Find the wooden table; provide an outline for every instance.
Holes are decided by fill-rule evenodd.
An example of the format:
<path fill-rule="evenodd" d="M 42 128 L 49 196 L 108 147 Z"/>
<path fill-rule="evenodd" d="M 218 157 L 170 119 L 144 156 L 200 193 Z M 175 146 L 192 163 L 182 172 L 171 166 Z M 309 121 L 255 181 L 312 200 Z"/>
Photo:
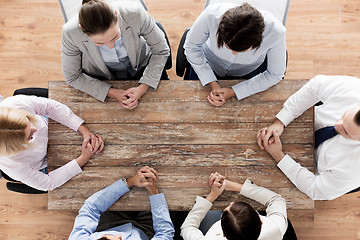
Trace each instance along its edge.
<path fill-rule="evenodd" d="M 307 82 L 307 80 L 285 80 L 268 90 L 239 101 L 234 98 L 221 107 L 214 107 L 205 100 L 209 92 L 209 87 L 202 88 L 199 81 L 188 81 L 177 80 L 161 82 L 157 91 L 149 90 L 141 99 L 136 109 L 132 110 L 123 109 L 117 101 L 110 99 L 104 104 L 89 96 L 66 85 L 63 81 L 49 82 L 49 97 L 67 105 L 78 115 L 84 119 L 89 129 L 105 138 L 106 147 L 102 153 L 93 157 L 83 168 L 83 172 L 66 183 L 48 194 L 48 209 L 79 209 L 90 195 L 125 176 L 133 176 L 140 167 L 147 165 L 155 168 L 159 172 L 158 188 L 165 194 L 170 210 L 190 210 L 195 200 L 196 195 L 206 196 L 210 190 L 207 184 L 209 174 L 216 171 L 224 175 L 230 180 L 241 183 L 247 178 L 259 185 L 270 189 L 282 195 L 287 201 L 287 209 L 314 209 L 314 202 L 298 190 L 277 167 L 272 158 L 265 152 L 260 150 L 256 143 L 257 130 L 272 123 L 285 100 Z M 313 112 L 311 108 L 288 126 L 281 137 L 284 151 L 295 157 L 299 163 L 313 171 L 314 167 L 313 146 Z M 49 125 L 49 145 L 48 158 L 50 170 L 63 165 L 80 154 L 82 139 L 81 135 L 53 121 Z M 112 206 L 111 210 L 150 210 L 147 190 L 139 188 L 134 188 Z M 214 203 L 213 209 L 222 209 L 232 201 L 245 201 L 260 209 L 265 208 L 254 201 L 245 198 L 234 192 L 224 192 Z M 137 85 L 137 81 L 109 81 L 115 88 L 128 88 Z M 230 86 L 240 81 L 222 81 L 222 86 Z"/>

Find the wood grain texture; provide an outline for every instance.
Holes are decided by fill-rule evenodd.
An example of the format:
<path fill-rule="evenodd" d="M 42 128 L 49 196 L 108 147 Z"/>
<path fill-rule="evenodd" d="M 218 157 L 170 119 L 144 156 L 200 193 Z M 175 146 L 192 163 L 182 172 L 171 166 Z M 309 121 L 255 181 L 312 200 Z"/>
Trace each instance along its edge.
<path fill-rule="evenodd" d="M 150 123 L 148 124 L 138 123 L 130 124 L 87 124 L 90 130 L 104 137 L 107 144 L 252 144 L 256 143 L 256 137 L 258 130 L 269 125 L 269 123 L 190 123 Z M 284 143 L 292 143 L 311 144 L 313 141 L 313 127 L 311 123 L 293 123 L 287 127 L 282 136 Z M 78 133 L 60 124 L 51 124 L 49 127 L 49 144 L 81 144 L 82 140 L 82 136 Z"/>
<path fill-rule="evenodd" d="M 175 101 L 194 102 L 207 102 L 207 97 L 210 90 L 209 86 L 203 87 L 199 81 L 193 81 L 171 80 L 172 81 L 161 80 L 156 91 L 149 89 L 141 98 L 141 103 L 156 102 L 171 102 Z M 309 80 L 293 79 L 291 80 L 285 79 L 268 89 L 271 91 L 266 91 L 253 95 L 241 100 L 241 103 L 234 98 L 230 98 L 227 102 L 233 102 L 238 105 L 256 103 L 272 102 L 274 101 L 283 102 L 291 95 L 301 88 Z M 57 99 L 57 101 L 64 103 L 68 102 L 95 103 L 101 103 L 98 100 L 84 93 L 69 86 L 63 81 L 49 81 L 48 85 L 50 89 L 55 87 L 58 91 L 50 93 L 49 98 Z M 105 81 L 115 88 L 121 88 L 125 89 L 137 86 L 137 81 Z M 224 87 L 230 87 L 242 81 L 243 80 L 222 80 L 220 84 Z M 107 98 L 107 103 L 112 102 L 117 102 L 114 98 Z"/>
<path fill-rule="evenodd" d="M 155 144 L 119 145 L 107 144 L 101 155 L 95 155 L 85 166 L 90 167 L 131 166 L 147 165 L 152 166 L 211 166 L 226 166 L 271 165 L 275 165 L 275 162 L 269 158 L 268 153 L 259 149 L 256 144 L 248 145 L 223 144 L 221 145 L 192 145 L 170 144 L 165 145 L 161 144 L 153 145 Z M 53 167 L 58 167 L 79 156 L 81 151 L 80 145 L 76 146 L 72 145 L 52 145 L 48 150 L 48 161 L 51 162 Z M 283 144 L 283 149 L 296 159 L 301 165 L 311 169 L 313 165 L 312 161 L 313 157 L 313 148 L 311 145 L 291 144 Z M 73 151 L 75 146 L 78 151 Z"/>
<path fill-rule="evenodd" d="M 75 113 L 87 120 L 87 126 L 94 132 L 103 136 L 106 146 L 104 152 L 98 155 L 87 165 L 83 168 L 83 172 L 59 188 L 49 193 L 48 209 L 75 209 L 81 207 L 81 203 L 93 193 L 102 189 L 116 181 L 122 176 L 133 176 L 141 166 L 151 166 L 157 170 L 160 178 L 156 186 L 174 201 L 169 203 L 170 210 L 191 210 L 195 195 L 201 195 L 209 191 L 207 181 L 211 172 L 219 172 L 236 182 L 243 182 L 247 178 L 251 179 L 261 186 L 284 192 L 289 202 L 287 207 L 297 209 L 312 209 L 314 205 L 313 201 L 299 191 L 278 168 L 270 156 L 259 149 L 256 143 L 256 137 L 258 130 L 269 125 L 273 120 L 275 114 L 282 108 L 283 100 L 290 96 L 289 84 L 282 84 L 266 91 L 267 101 L 260 100 L 260 93 L 253 96 L 260 101 L 249 98 L 241 104 L 237 101 L 233 101 L 220 108 L 212 107 L 206 100 L 206 95 L 198 81 L 164 81 L 160 88 L 142 101 L 136 109 L 130 111 L 122 109 L 117 102 L 101 103 L 84 94 L 80 94 L 59 82 L 49 82 L 50 98 L 61 101 L 73 109 Z M 313 109 L 310 109 L 299 119 L 288 126 L 281 137 L 286 149 L 295 150 L 306 166 L 313 172 Z M 60 124 L 52 122 L 49 127 L 49 169 L 52 170 L 63 164 L 70 155 L 76 157 L 83 138 L 77 133 Z M 124 210 L 128 207 L 139 210 L 148 209 L 149 203 L 141 190 L 142 196 L 136 189 L 115 203 L 112 209 Z M 119 88 L 130 87 L 134 82 L 121 81 L 113 83 Z M 301 88 L 305 81 L 293 81 L 292 90 Z M 222 209 L 229 202 L 217 201 L 215 208 Z M 225 199 L 236 202 L 236 197 L 230 194 Z M 235 81 L 224 81 L 230 86 Z M 259 203 L 254 205 L 260 207 Z M 69 98 L 64 98 L 68 94 Z"/>
<path fill-rule="evenodd" d="M 192 188 L 181 189 L 177 188 L 159 188 L 159 191 L 165 194 L 169 209 L 177 211 L 188 211 L 193 207 L 196 195 L 205 196 L 209 193 L 209 189 L 203 188 L 197 188 Z M 49 195 L 49 209 L 78 209 L 83 205 L 83 201 L 95 193 L 94 189 L 86 188 L 85 190 L 67 189 L 65 193 L 61 188 Z M 127 193 L 110 207 L 110 210 L 128 210 L 130 209 L 135 211 L 140 210 L 150 210 L 150 203 L 148 200 L 148 195 L 146 190 L 142 189 L 136 189 Z M 314 202 L 302 193 L 294 189 L 284 188 L 271 188 L 271 190 L 275 191 L 283 196 L 287 201 L 287 207 L 291 209 L 312 209 Z M 222 210 L 229 205 L 231 201 L 243 201 L 249 203 L 257 209 L 264 209 L 264 206 L 252 200 L 235 193 L 225 192 L 214 203 L 212 209 L 215 210 Z M 181 203 L 179 200 L 179 196 L 181 196 Z"/>

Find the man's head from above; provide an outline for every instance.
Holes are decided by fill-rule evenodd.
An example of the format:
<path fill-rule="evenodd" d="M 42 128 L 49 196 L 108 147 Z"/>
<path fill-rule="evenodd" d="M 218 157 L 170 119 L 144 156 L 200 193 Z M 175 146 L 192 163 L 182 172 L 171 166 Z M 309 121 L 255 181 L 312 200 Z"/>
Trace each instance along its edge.
<path fill-rule="evenodd" d="M 344 137 L 348 139 L 350 139 L 360 141 L 360 105 L 356 105 L 347 110 L 335 124 L 335 128 L 338 133 Z"/>
<path fill-rule="evenodd" d="M 99 239 L 97 240 L 122 240 L 122 238 L 120 234 L 115 236 L 111 235 L 105 235 Z"/>
<path fill-rule="evenodd" d="M 261 225 L 262 223 L 258 214 L 254 208 L 248 204 L 243 202 L 232 202 L 228 207 L 224 209 L 221 218 L 221 225 L 223 232 L 224 236 L 229 240 L 236 240 L 240 239 L 255 240 L 259 237 L 261 229 Z"/>
<path fill-rule="evenodd" d="M 247 3 L 243 3 L 241 6 L 235 7 L 230 9 L 224 13 L 218 27 L 217 34 L 217 43 L 219 48 L 224 46 L 228 48 L 234 52 L 241 52 L 246 51 L 250 49 L 258 49 L 262 43 L 263 37 L 262 35 L 265 27 L 264 19 L 260 12 Z"/>

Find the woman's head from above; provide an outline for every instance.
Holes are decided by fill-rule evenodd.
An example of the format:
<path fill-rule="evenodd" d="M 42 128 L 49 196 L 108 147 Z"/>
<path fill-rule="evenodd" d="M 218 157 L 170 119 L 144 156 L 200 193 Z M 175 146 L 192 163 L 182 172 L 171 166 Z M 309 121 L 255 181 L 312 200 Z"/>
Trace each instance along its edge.
<path fill-rule="evenodd" d="M 9 155 L 14 154 L 27 149 L 28 147 L 32 145 L 31 140 L 33 138 L 33 134 L 37 131 L 36 127 L 36 120 L 34 116 L 27 112 L 23 110 L 14 108 L 6 107 L 0 107 L 0 155 Z"/>
<path fill-rule="evenodd" d="M 243 202 L 232 202 L 228 207 L 224 209 L 221 218 L 221 224 L 224 236 L 229 240 L 240 240 L 238 239 L 254 240 L 258 239 L 261 229 L 261 225 L 262 223 L 258 214 L 254 208 L 248 204 Z"/>
<path fill-rule="evenodd" d="M 79 23 L 80 27 L 85 34 L 98 46 L 105 45 L 112 49 L 116 41 L 120 38 L 120 29 L 118 23 L 117 12 L 111 8 L 108 4 L 100 0 L 83 0 L 83 4 L 80 10 L 79 15 Z"/>
<path fill-rule="evenodd" d="M 260 12 L 247 3 L 245 3 L 240 6 L 236 7 L 230 9 L 224 13 L 218 26 L 217 35 L 217 43 L 219 48 L 224 46 L 228 48 L 234 52 L 242 52 L 247 51 L 251 49 L 258 49 L 262 42 L 263 38 L 263 34 L 265 27 L 264 19 Z"/>

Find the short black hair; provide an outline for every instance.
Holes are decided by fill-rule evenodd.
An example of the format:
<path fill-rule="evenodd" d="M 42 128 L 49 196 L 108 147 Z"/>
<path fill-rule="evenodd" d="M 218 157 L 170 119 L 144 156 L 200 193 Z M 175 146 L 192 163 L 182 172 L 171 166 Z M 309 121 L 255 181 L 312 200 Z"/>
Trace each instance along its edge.
<path fill-rule="evenodd" d="M 243 202 L 236 202 L 231 205 L 229 209 L 223 212 L 221 218 L 221 224 L 224 235 L 228 240 L 255 240 L 259 237 L 261 229 L 261 221 L 259 216 L 255 209 L 248 204 Z"/>
<path fill-rule="evenodd" d="M 354 122 L 355 122 L 357 126 L 360 126 L 360 110 L 357 110 L 359 111 L 355 114 L 354 118 Z"/>
<path fill-rule="evenodd" d="M 224 13 L 218 26 L 217 35 L 217 43 L 219 48 L 223 47 L 224 43 L 229 48 L 234 51 L 241 52 L 246 50 L 250 48 L 254 49 L 258 49 L 262 42 L 263 38 L 263 34 L 265 27 L 264 19 L 260 12 L 247 3 L 243 3 L 242 5 L 230 9 Z"/>
<path fill-rule="evenodd" d="M 104 237 L 102 237 L 99 239 L 97 240 L 110 240 L 108 238 L 103 236 Z"/>

